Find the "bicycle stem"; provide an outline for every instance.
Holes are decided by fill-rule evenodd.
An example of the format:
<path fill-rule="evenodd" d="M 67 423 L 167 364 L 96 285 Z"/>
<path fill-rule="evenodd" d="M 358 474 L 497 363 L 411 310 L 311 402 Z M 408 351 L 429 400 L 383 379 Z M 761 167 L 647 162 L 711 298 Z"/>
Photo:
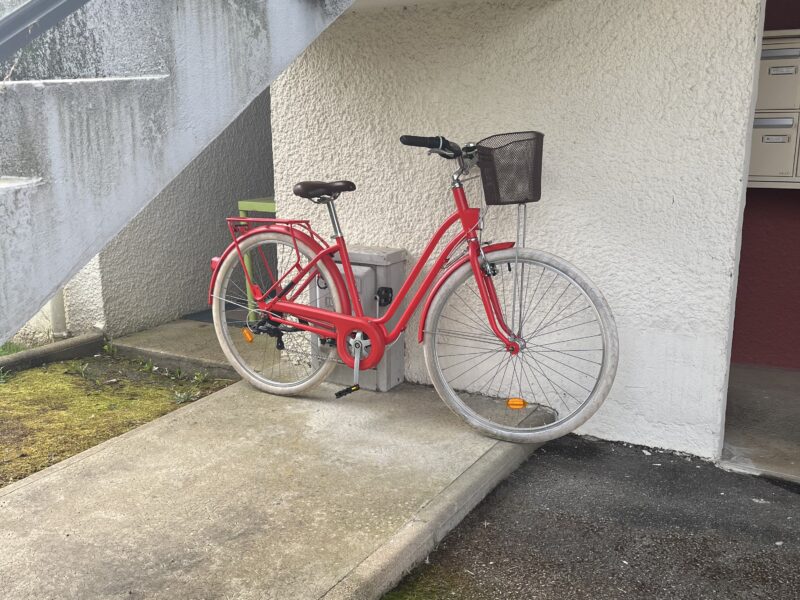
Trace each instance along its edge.
<path fill-rule="evenodd" d="M 468 174 L 473 167 L 477 165 L 477 148 L 472 144 L 468 144 L 464 146 L 462 155 L 457 158 L 459 169 L 455 171 L 451 177 L 453 187 L 461 185 L 461 177 Z"/>

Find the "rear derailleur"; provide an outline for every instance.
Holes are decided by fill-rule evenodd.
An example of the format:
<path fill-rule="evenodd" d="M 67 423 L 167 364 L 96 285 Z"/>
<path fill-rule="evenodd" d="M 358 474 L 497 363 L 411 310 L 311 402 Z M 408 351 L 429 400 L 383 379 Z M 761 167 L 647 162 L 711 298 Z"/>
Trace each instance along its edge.
<path fill-rule="evenodd" d="M 283 334 L 300 331 L 299 329 L 291 327 L 273 320 L 270 316 L 281 318 L 283 313 L 271 313 L 271 315 L 266 315 L 260 319 L 257 323 L 248 325 L 248 328 L 254 333 L 259 335 L 264 334 L 276 338 L 276 349 L 280 351 L 285 349 L 285 345 L 283 339 Z M 306 324 L 303 320 L 301 323 Z"/>

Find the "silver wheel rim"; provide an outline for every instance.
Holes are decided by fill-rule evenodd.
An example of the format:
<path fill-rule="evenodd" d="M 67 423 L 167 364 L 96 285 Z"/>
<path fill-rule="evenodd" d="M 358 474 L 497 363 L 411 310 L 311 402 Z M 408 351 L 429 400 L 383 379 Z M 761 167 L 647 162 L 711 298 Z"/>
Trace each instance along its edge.
<path fill-rule="evenodd" d="M 220 275 L 220 280 L 215 287 L 214 305 L 215 311 L 215 322 L 222 347 L 231 363 L 241 375 L 259 387 L 278 393 L 297 392 L 312 386 L 322 380 L 334 365 L 335 350 L 318 345 L 317 336 L 308 332 L 286 333 L 283 337 L 285 350 L 277 350 L 277 339 L 264 334 L 255 334 L 252 344 L 263 347 L 254 353 L 250 344 L 244 339 L 242 331 L 245 327 L 245 314 L 250 322 L 256 320 L 241 281 L 236 285 L 238 291 L 233 299 L 228 293 L 232 278 L 239 273 L 239 279 L 243 279 L 243 270 L 237 252 L 228 257 L 231 261 Z M 242 242 L 240 246 L 243 253 L 251 254 L 256 249 L 274 243 L 277 252 L 279 247 L 290 253 L 294 253 L 294 247 L 289 237 L 278 233 L 267 233 Z M 320 265 L 320 276 L 330 292 L 329 296 L 332 310 L 341 310 L 340 300 L 324 266 Z M 298 243 L 298 251 L 306 259 L 314 254 Z M 291 374 L 302 368 L 305 363 L 305 374 L 295 378 Z M 255 277 L 258 285 L 258 266 L 252 266 L 251 277 Z M 276 258 L 276 268 L 281 271 L 281 258 Z M 309 291 L 305 291 L 306 301 L 310 300 Z M 254 361 L 254 354 L 261 355 Z M 252 364 L 260 361 L 260 367 Z M 263 319 L 264 313 L 257 313 Z M 310 285 L 317 285 L 315 280 Z M 237 317 L 230 318 L 234 313 Z"/>
<path fill-rule="evenodd" d="M 426 331 L 426 356 L 434 385 L 455 412 L 484 433 L 513 441 L 539 441 L 556 437 L 579 426 L 595 412 L 607 393 L 616 368 L 616 335 L 613 319 L 601 294 L 573 267 L 554 257 L 533 251 L 525 251 L 518 258 L 529 270 L 528 282 L 535 291 L 521 303 L 529 313 L 522 317 L 523 326 L 537 314 L 541 315 L 532 331 L 521 335 L 528 345 L 516 359 L 510 356 L 489 330 L 482 304 L 473 290 L 470 294 L 473 301 L 464 301 L 464 286 L 475 286 L 471 270 L 467 267 L 453 275 L 448 296 L 435 304 L 427 324 L 438 331 Z M 592 348 L 569 345 L 560 345 L 554 338 L 555 332 L 573 333 L 577 330 L 590 328 L 595 327 L 588 335 L 572 335 L 596 343 Z M 516 256 L 513 250 L 490 255 L 489 262 L 501 262 L 504 270 L 509 262 L 513 273 L 517 273 Z M 443 328 L 442 323 L 457 327 L 481 327 L 458 339 L 459 349 L 452 331 Z M 524 398 L 527 407 L 521 409 L 509 409 L 507 404 L 512 398 Z M 499 300 L 505 306 L 515 303 L 506 289 L 506 301 L 495 276 Z M 456 317 L 460 324 L 448 320 L 447 310 L 459 306 Z M 583 389 L 583 397 L 576 398 L 575 389 Z M 538 284 L 530 282 L 530 275 L 541 279 Z M 562 286 L 547 286 L 559 280 Z M 450 356 L 442 348 L 451 348 Z"/>

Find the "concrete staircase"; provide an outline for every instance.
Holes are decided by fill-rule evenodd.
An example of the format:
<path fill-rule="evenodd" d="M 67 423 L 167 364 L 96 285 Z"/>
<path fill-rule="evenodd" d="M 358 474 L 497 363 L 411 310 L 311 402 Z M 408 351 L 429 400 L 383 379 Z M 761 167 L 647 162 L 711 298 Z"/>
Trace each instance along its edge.
<path fill-rule="evenodd" d="M 288 64 L 351 4 L 352 0 L 230 0 L 217 2 L 140 0 L 92 0 L 0 66 L 0 327 L 0 342 L 6 340 L 193 160 L 272 82 Z"/>

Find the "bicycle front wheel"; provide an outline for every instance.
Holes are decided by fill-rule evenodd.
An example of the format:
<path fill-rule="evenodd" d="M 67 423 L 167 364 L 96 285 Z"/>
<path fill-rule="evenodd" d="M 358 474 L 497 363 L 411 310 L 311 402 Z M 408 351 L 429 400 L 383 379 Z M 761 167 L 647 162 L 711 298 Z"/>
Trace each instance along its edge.
<path fill-rule="evenodd" d="M 433 384 L 446 404 L 470 425 L 482 433 L 501 440 L 524 443 L 540 443 L 565 435 L 585 422 L 597 411 L 613 385 L 618 359 L 618 340 L 613 316 L 602 294 L 581 272 L 564 260 L 541 251 L 521 248 L 498 251 L 487 255 L 504 320 L 519 341 L 522 350 L 516 355 L 509 353 L 490 328 L 471 265 L 466 263 L 451 275 L 434 298 L 425 325 L 424 349 L 426 364 Z"/>

